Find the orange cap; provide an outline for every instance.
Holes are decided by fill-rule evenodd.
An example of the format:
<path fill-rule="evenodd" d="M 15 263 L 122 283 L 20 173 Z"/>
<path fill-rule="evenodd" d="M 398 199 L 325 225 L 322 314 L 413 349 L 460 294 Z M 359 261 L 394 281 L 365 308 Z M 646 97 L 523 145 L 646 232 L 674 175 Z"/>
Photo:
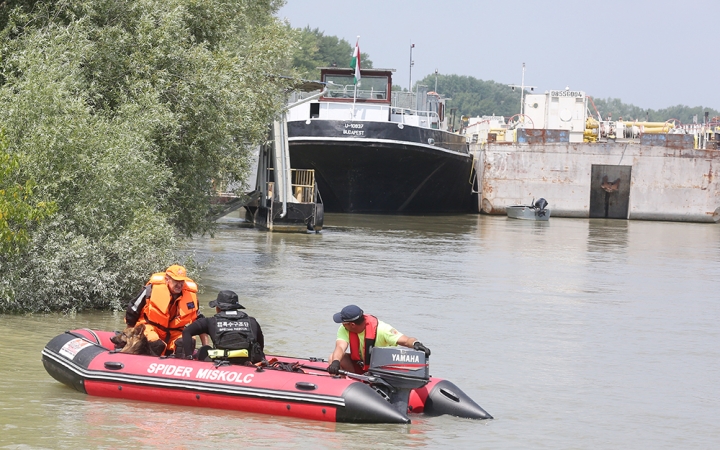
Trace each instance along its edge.
<path fill-rule="evenodd" d="M 170 276 L 173 280 L 182 281 L 189 280 L 185 267 L 178 265 L 172 265 L 166 269 L 166 275 Z"/>

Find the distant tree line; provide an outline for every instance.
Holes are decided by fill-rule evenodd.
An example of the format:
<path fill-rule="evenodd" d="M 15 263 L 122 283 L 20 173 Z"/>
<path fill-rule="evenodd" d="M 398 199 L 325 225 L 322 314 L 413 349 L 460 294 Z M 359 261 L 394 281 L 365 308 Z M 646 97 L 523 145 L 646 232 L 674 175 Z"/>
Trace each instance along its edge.
<path fill-rule="evenodd" d="M 698 123 L 703 124 L 706 111 L 709 119 L 720 116 L 720 112 L 717 110 L 700 106 L 692 107 L 681 105 L 672 106 L 657 110 L 640 108 L 634 105 L 624 103 L 619 99 L 608 98 L 606 99 L 592 98 L 593 101 L 602 118 L 607 119 L 609 115 L 613 120 L 617 120 L 621 118 L 626 121 L 631 120 L 658 122 L 664 122 L 668 120 L 675 119 L 684 124 Z M 597 118 L 597 114 L 591 104 L 589 106 L 593 117 Z"/>
<path fill-rule="evenodd" d="M 292 58 L 292 64 L 302 78 L 313 80 L 319 80 L 321 74 L 317 67 L 330 67 L 335 66 L 349 68 L 351 63 L 353 51 L 355 44 L 334 36 L 327 36 L 317 28 L 313 29 L 309 27 L 293 29 L 294 36 L 298 43 Z M 360 45 L 361 55 L 361 69 L 372 68 L 373 64 L 366 52 L 362 52 L 362 45 Z"/>
<path fill-rule="evenodd" d="M 415 86 L 423 85 L 433 92 L 437 88 L 438 93 L 450 99 L 447 104 L 448 109 L 455 112 L 456 121 L 460 120 L 461 116 L 471 116 L 496 115 L 510 117 L 520 112 L 520 90 L 511 88 L 507 84 L 482 80 L 469 76 L 449 74 L 430 74 L 416 82 Z M 354 44 L 334 36 L 328 36 L 317 28 L 306 27 L 293 29 L 298 45 L 293 56 L 292 64 L 302 76 L 312 79 L 319 79 L 319 67 L 336 65 L 340 67 L 349 67 Z M 611 116 L 613 120 L 663 121 L 674 119 L 691 124 L 696 117 L 698 122 L 702 123 L 706 111 L 710 118 L 720 116 L 720 111 L 700 106 L 694 107 L 679 105 L 657 110 L 647 109 L 624 103 L 619 99 L 606 98 L 593 98 L 594 106 L 589 102 L 589 110 L 592 117 L 597 118 L 595 106 L 604 120 Z M 362 68 L 372 68 L 372 62 L 366 52 L 361 52 Z M 404 90 L 398 85 L 393 85 L 393 90 Z M 593 93 L 585 93 L 591 97 Z"/>
<path fill-rule="evenodd" d="M 426 85 L 433 91 L 437 79 L 437 89 L 439 93 L 449 98 L 448 108 L 455 108 L 460 114 L 472 117 L 494 114 L 509 117 L 519 113 L 520 109 L 520 93 L 518 88 L 514 90 L 507 85 L 491 81 L 483 81 L 470 76 L 448 75 L 437 75 L 431 74 L 420 80 L 417 84 Z M 589 111 L 593 118 L 597 118 L 595 107 L 603 119 L 610 117 L 614 120 L 622 119 L 627 121 L 632 120 L 659 122 L 675 119 L 683 123 L 703 122 L 706 111 L 709 119 L 720 115 L 719 111 L 701 106 L 693 107 L 679 105 L 657 110 L 645 109 L 629 104 L 625 104 L 619 99 L 607 99 L 593 98 L 594 107 L 592 102 L 588 102 Z M 526 90 L 526 94 L 534 93 Z"/>
<path fill-rule="evenodd" d="M 473 117 L 487 115 L 493 115 L 509 117 L 520 112 L 520 89 L 514 90 L 507 85 L 491 81 L 483 81 L 470 76 L 431 74 L 418 81 L 416 85 L 425 85 L 433 92 L 437 85 L 437 92 L 450 99 L 447 104 L 448 108 L 453 108 L 457 110 L 458 118 L 462 115 Z"/>
<path fill-rule="evenodd" d="M 455 119 L 459 122 L 461 116 L 471 116 L 496 115 L 510 117 L 520 112 L 520 90 L 511 88 L 506 84 L 478 79 L 471 76 L 448 74 L 430 74 L 416 82 L 415 86 L 424 84 L 430 91 L 437 89 L 438 93 L 450 99 L 447 104 L 448 110 L 455 111 Z M 292 58 L 292 63 L 301 76 L 311 79 L 319 79 L 319 67 L 331 66 L 335 64 L 340 67 L 349 67 L 354 44 L 334 36 L 328 36 L 317 28 L 307 27 L 292 29 L 298 44 Z M 619 99 L 606 98 L 593 98 L 594 106 L 589 102 L 589 110 L 592 117 L 597 118 L 595 107 L 604 119 L 610 117 L 615 120 L 665 121 L 671 119 L 676 119 L 683 123 L 692 123 L 696 119 L 701 124 L 707 111 L 709 118 L 720 116 L 720 111 L 700 106 L 694 107 L 679 105 L 657 110 L 647 109 L 624 103 Z M 362 68 L 372 68 L 372 62 L 366 52 L 361 52 Z M 393 85 L 393 90 L 404 90 L 398 85 Z M 592 96 L 588 91 L 587 95 Z"/>

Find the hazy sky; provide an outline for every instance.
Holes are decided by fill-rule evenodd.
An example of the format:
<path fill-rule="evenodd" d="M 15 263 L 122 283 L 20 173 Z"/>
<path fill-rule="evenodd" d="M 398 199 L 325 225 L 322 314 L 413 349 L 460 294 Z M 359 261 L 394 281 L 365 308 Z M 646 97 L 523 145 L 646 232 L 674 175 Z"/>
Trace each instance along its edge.
<path fill-rule="evenodd" d="M 288 0 L 277 16 L 287 19 L 293 27 L 311 27 L 345 39 L 353 45 L 359 34 L 361 51 L 367 53 L 376 68 L 395 68 L 394 83 L 406 88 L 410 80 L 410 44 L 414 43 L 412 77 L 413 83 L 438 69 L 439 73 L 465 75 L 506 84 L 521 84 L 523 61 L 526 65 L 525 85 L 536 86 L 535 93 L 568 87 L 598 98 L 619 98 L 624 102 L 644 108 L 659 109 L 680 104 L 720 109 L 720 0 L 604 0 L 600 1 L 568 0 L 547 1 L 542 0 L 487 1 L 473 0 Z"/>

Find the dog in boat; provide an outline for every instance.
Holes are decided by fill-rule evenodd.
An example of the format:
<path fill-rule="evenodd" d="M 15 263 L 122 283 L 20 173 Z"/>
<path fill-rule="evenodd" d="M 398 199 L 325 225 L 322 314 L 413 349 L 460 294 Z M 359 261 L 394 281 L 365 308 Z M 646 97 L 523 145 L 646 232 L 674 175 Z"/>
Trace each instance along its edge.
<path fill-rule="evenodd" d="M 165 343 L 161 340 L 149 341 L 145 334 L 145 324 L 140 324 L 133 327 L 128 327 L 121 332 L 116 332 L 116 335 L 110 338 L 111 342 L 115 345 L 115 351 L 131 354 L 153 356 L 162 356 L 166 347 Z M 177 358 L 183 358 L 182 350 L 183 348 L 182 339 L 178 339 L 176 343 L 176 350 L 173 356 Z M 194 349 L 196 342 L 194 338 L 192 340 Z"/>
<path fill-rule="evenodd" d="M 119 350 L 122 353 L 126 353 L 139 355 L 160 356 L 163 352 L 165 348 L 164 342 L 160 341 L 149 341 L 144 333 L 145 329 L 145 324 L 140 324 L 133 327 L 128 327 L 124 330 L 118 333 L 110 339 L 115 345 L 115 351 Z"/>

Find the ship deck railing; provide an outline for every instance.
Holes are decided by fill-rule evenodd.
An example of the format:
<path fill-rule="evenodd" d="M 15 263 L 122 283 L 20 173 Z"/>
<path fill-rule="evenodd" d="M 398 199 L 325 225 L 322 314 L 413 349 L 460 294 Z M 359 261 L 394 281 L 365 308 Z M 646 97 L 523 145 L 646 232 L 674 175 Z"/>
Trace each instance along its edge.
<path fill-rule="evenodd" d="M 383 100 L 387 99 L 387 92 L 384 90 L 375 90 L 374 88 L 368 89 L 359 89 L 355 90 L 355 85 L 333 85 L 329 86 L 329 90 L 326 96 L 330 98 L 344 98 L 353 99 L 351 98 L 362 99 Z"/>

